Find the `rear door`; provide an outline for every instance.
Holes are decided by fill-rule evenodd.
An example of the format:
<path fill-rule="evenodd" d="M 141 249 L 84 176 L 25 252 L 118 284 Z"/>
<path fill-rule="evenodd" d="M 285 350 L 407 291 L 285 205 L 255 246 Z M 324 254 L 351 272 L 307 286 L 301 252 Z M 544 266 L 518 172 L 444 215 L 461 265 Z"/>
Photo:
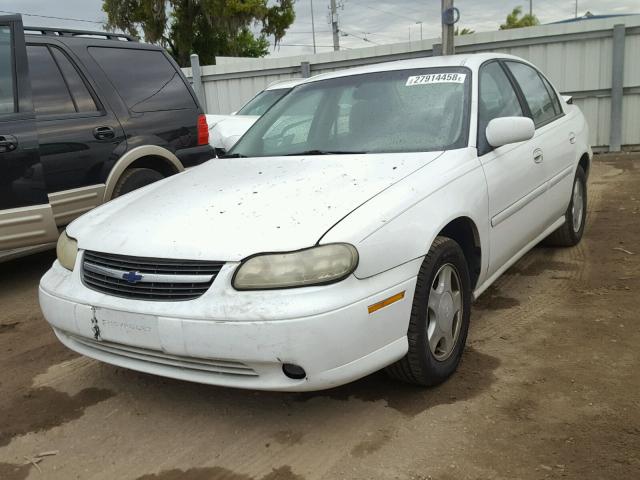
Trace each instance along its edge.
<path fill-rule="evenodd" d="M 0 16 L 0 251 L 14 248 L 51 242 L 57 238 L 57 232 L 48 199 L 39 156 L 39 149 L 35 117 L 32 104 L 32 100 L 22 21 L 19 16 Z"/>
<path fill-rule="evenodd" d="M 47 39 L 39 39 L 30 35 L 26 49 L 29 64 L 34 110 L 36 114 L 41 158 L 46 184 L 56 223 L 60 228 L 77 217 L 102 203 L 105 186 L 103 180 L 104 172 L 110 164 L 126 151 L 126 143 L 123 130 L 114 114 L 97 95 L 96 90 L 70 52 L 62 45 Z"/>

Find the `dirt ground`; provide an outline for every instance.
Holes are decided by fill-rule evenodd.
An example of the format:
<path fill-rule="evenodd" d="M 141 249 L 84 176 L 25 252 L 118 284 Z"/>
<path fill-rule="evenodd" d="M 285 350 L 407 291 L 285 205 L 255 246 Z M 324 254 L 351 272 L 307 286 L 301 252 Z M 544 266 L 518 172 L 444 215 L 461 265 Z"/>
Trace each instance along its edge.
<path fill-rule="evenodd" d="M 640 479 L 640 155 L 602 156 L 593 165 L 589 188 L 590 202 L 586 235 L 579 247 L 568 249 L 536 248 L 506 273 L 474 306 L 468 347 L 457 375 L 439 388 L 421 389 L 394 383 L 378 373 L 345 387 L 313 394 L 264 393 L 209 387 L 136 373 L 77 356 L 59 344 L 41 316 L 37 301 L 37 281 L 53 260 L 53 254 L 46 253 L 0 265 L 0 479 L 275 480 L 356 479 L 456 480 L 461 479 Z M 58 451 L 37 463 L 37 455 L 49 451 Z"/>

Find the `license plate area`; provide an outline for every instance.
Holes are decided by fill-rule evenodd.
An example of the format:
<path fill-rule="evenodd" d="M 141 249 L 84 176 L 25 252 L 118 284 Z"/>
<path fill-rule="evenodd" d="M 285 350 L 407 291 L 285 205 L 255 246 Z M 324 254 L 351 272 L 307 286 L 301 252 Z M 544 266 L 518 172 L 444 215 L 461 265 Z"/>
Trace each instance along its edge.
<path fill-rule="evenodd" d="M 91 320 L 91 324 L 93 335 L 96 340 L 155 349 L 161 349 L 158 332 L 158 320 L 155 316 L 125 312 L 95 307 L 92 309 L 93 317 Z"/>

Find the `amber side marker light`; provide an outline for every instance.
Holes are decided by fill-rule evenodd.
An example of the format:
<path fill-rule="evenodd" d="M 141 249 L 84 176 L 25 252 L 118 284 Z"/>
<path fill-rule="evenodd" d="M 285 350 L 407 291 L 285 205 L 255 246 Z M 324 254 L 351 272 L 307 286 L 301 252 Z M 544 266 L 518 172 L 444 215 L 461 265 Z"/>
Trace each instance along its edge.
<path fill-rule="evenodd" d="M 403 299 L 405 295 L 405 291 L 396 294 L 381 301 L 376 303 L 369 306 L 368 309 L 369 314 L 373 313 L 377 311 L 398 301 Z"/>

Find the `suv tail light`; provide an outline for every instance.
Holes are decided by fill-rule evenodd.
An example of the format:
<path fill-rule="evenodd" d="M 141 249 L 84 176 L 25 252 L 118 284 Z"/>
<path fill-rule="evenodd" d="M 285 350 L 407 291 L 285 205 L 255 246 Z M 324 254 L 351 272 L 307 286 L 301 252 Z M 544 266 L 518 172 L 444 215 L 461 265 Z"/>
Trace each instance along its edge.
<path fill-rule="evenodd" d="M 197 127 L 198 145 L 205 145 L 209 143 L 209 132 L 205 114 L 201 114 L 198 118 Z"/>

